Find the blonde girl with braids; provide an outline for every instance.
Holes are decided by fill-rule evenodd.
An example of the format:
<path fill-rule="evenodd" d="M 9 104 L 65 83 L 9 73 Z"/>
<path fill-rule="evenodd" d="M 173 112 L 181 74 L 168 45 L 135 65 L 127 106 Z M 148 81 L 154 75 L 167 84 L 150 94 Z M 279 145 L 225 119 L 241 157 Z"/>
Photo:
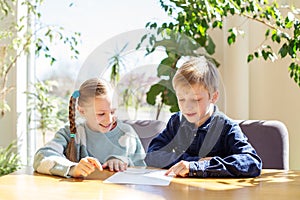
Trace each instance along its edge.
<path fill-rule="evenodd" d="M 101 171 L 106 168 L 111 171 L 121 171 L 126 170 L 127 166 L 145 166 L 144 158 L 145 152 L 137 134 L 131 126 L 116 119 L 115 110 L 112 105 L 112 89 L 109 84 L 102 80 L 94 78 L 86 81 L 82 84 L 79 90 L 74 92 L 70 98 L 69 111 L 69 125 L 62 128 L 56 133 L 54 138 L 43 147 L 36 152 L 34 159 L 33 167 L 37 172 L 47 174 L 68 177 L 68 176 L 77 177 L 86 177 L 97 169 Z M 78 123 L 75 122 L 76 116 L 76 110 L 85 119 L 84 122 Z"/>

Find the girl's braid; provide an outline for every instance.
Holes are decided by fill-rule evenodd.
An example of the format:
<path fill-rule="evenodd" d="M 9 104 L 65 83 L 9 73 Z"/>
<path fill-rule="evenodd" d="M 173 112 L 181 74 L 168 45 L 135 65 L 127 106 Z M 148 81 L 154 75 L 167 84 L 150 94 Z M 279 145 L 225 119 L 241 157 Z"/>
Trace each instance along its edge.
<path fill-rule="evenodd" d="M 73 94 L 70 98 L 69 105 L 69 120 L 70 126 L 71 138 L 67 146 L 66 150 L 66 154 L 67 158 L 71 161 L 75 162 L 79 161 L 77 159 L 77 153 L 75 143 L 75 137 L 77 133 L 77 131 L 75 121 L 76 102 L 76 98 L 73 97 Z"/>

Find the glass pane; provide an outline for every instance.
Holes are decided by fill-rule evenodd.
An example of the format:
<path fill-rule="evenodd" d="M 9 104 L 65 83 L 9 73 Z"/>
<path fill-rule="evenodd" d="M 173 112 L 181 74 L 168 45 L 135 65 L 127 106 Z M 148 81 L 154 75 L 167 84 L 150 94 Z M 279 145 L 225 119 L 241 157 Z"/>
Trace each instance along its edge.
<path fill-rule="evenodd" d="M 139 50 L 135 50 L 145 31 L 144 27 L 148 21 L 159 22 L 168 20 L 167 14 L 161 9 L 158 1 L 148 0 L 108 1 L 91 0 L 83 1 L 70 1 L 53 0 L 49 1 L 45 1 L 41 9 L 42 19 L 42 23 L 63 27 L 66 34 L 77 32 L 81 33 L 78 49 L 80 53 L 77 60 L 70 59 L 71 54 L 67 46 L 60 43 L 55 43 L 51 45 L 51 54 L 57 59 L 51 67 L 48 60 L 43 57 L 36 58 L 36 77 L 38 81 L 54 81 L 43 86 L 50 89 L 49 94 L 54 96 L 55 100 L 51 101 L 50 107 L 53 106 L 53 117 L 59 120 L 52 123 L 53 129 L 47 128 L 45 142 L 50 139 L 59 127 L 68 120 L 68 100 L 73 91 L 79 88 L 80 84 L 85 80 L 91 77 L 102 77 L 110 81 L 111 65 L 114 56 L 118 55 L 120 59 L 120 79 L 115 85 L 118 90 L 115 92 L 116 102 L 119 104 L 118 115 L 120 119 L 155 119 L 156 111 L 156 107 L 147 104 L 146 99 L 146 94 L 151 84 L 157 82 L 156 70 L 158 65 L 162 58 L 166 56 L 164 51 L 159 51 L 151 56 L 145 57 L 145 49 Z M 161 119 L 167 119 L 170 114 L 167 107 L 161 115 Z M 43 142 L 42 135 L 38 133 L 37 147 L 41 146 Z"/>

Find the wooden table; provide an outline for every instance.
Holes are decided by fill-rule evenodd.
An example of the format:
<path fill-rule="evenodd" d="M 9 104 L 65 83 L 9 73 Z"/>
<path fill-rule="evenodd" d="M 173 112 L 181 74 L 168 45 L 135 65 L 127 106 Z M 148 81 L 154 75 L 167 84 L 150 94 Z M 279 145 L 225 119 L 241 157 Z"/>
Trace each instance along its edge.
<path fill-rule="evenodd" d="M 137 199 L 141 200 L 164 199 L 176 200 L 199 199 L 207 200 L 212 199 L 229 200 L 254 200 L 258 199 L 269 200 L 296 200 L 300 200 L 300 171 L 264 170 L 261 176 L 256 178 L 207 178 L 203 179 L 199 178 L 174 178 L 169 186 L 124 185 L 110 184 L 101 183 L 106 178 L 113 174 L 107 171 L 84 179 L 64 178 L 39 174 L 34 172 L 30 167 L 19 172 L 0 177 L 0 199 L 10 200 L 11 199 L 20 199 L 25 200 L 30 199 L 52 199 L 50 200 L 61 199 L 67 200 L 74 199 L 98 199 L 102 200 L 113 199 L 119 200 L 128 199 L 132 200 Z"/>

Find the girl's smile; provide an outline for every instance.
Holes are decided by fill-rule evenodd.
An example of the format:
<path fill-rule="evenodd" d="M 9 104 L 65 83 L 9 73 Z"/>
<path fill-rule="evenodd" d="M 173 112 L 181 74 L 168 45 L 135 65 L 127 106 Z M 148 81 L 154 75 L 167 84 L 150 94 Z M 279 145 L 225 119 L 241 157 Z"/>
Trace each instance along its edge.
<path fill-rule="evenodd" d="M 84 116 L 87 124 L 90 129 L 97 132 L 106 133 L 108 132 L 115 127 L 116 123 L 115 111 L 112 107 L 111 99 L 109 95 L 105 95 L 103 96 L 94 98 L 94 103 L 89 106 L 85 107 L 81 107 L 81 112 Z"/>

